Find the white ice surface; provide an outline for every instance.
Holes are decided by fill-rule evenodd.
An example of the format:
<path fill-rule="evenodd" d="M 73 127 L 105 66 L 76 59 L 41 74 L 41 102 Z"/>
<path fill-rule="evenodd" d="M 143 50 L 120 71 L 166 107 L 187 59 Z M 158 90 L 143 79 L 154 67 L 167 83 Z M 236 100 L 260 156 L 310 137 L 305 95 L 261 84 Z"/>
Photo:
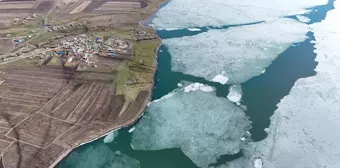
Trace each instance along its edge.
<path fill-rule="evenodd" d="M 240 105 L 241 100 L 243 92 L 242 94 L 242 90 L 241 85 L 237 84 L 238 85 L 233 85 L 229 87 L 229 92 L 227 96 L 228 99 L 232 102 L 237 103 L 235 104 Z"/>
<path fill-rule="evenodd" d="M 304 41 L 307 37 L 306 34 L 309 30 L 308 25 L 292 19 L 277 19 L 270 21 L 253 25 L 235 27 L 223 30 L 212 30 L 193 36 L 177 38 L 165 39 L 162 41 L 169 49 L 172 59 L 172 70 L 181 72 L 195 76 L 206 78 L 208 80 L 216 80 L 216 76 L 224 71 L 228 76 L 228 83 L 241 83 L 249 79 L 254 76 L 260 75 L 266 67 L 270 65 L 272 61 L 281 53 L 291 46 L 291 44 Z M 267 51 L 262 49 L 267 47 Z"/>
<path fill-rule="evenodd" d="M 153 103 L 149 106 L 145 115 L 137 125 L 135 130 L 132 134 L 132 138 L 131 145 L 137 150 L 157 150 L 171 148 L 179 148 L 196 164 L 200 167 L 207 168 L 210 163 L 215 163 L 217 158 L 221 155 L 226 154 L 234 154 L 238 152 L 244 142 L 240 141 L 245 135 L 250 126 L 250 122 L 242 110 L 225 98 L 216 97 L 214 92 L 204 92 L 200 91 L 184 92 L 176 90 L 173 95 Z"/>
<path fill-rule="evenodd" d="M 261 159 L 255 159 L 254 162 L 254 168 L 262 168 L 263 164 Z"/>
<path fill-rule="evenodd" d="M 311 19 L 305 16 L 299 15 L 296 16 L 298 20 L 302 22 L 307 23 L 311 21 Z"/>
<path fill-rule="evenodd" d="M 103 141 L 105 143 L 110 143 L 114 141 L 115 137 L 116 137 L 118 136 L 118 132 L 114 131 L 112 131 L 106 136 L 105 137 Z"/>
<path fill-rule="evenodd" d="M 135 127 L 133 127 L 127 131 L 130 133 L 132 133 L 135 129 Z"/>
<path fill-rule="evenodd" d="M 217 82 L 222 84 L 226 84 L 228 81 L 228 77 L 227 77 L 223 75 L 220 75 L 220 74 L 216 76 L 212 79 L 213 82 Z"/>
<path fill-rule="evenodd" d="M 201 31 L 201 29 L 197 28 L 188 28 L 189 31 Z"/>
<path fill-rule="evenodd" d="M 320 5 L 325 5 L 329 0 L 257 0 L 187 0 L 172 0 L 166 5 L 159 9 L 152 21 L 154 27 L 162 29 L 167 28 L 188 28 L 192 27 L 215 26 L 234 24 L 241 24 L 261 21 L 265 21 L 285 16 L 299 14 L 303 14 L 309 11 L 304 9 Z"/>
<path fill-rule="evenodd" d="M 340 142 L 339 144 L 340 135 L 339 131 L 340 125 L 340 50 L 340 24 L 339 20 L 340 16 L 340 0 L 335 1 L 335 2 L 335 9 L 328 12 L 325 20 L 320 23 L 313 24 L 312 27 L 316 42 L 315 46 L 316 60 L 318 63 L 316 68 L 317 74 L 311 77 L 299 79 L 295 84 L 288 95 L 284 97 L 278 105 L 278 107 L 271 119 L 271 123 L 268 132 L 268 137 L 262 141 L 255 143 L 251 143 L 244 151 L 246 158 L 236 160 L 228 164 L 230 168 L 247 168 L 251 167 L 252 160 L 257 157 L 261 157 L 263 161 L 264 167 L 275 168 L 321 168 L 325 167 L 330 168 L 340 168 Z"/>
<path fill-rule="evenodd" d="M 205 92 L 213 92 L 214 90 L 214 88 L 210 86 L 199 83 L 194 83 L 189 85 L 185 87 L 184 87 L 183 91 L 186 92 L 198 91 L 199 90 Z"/>

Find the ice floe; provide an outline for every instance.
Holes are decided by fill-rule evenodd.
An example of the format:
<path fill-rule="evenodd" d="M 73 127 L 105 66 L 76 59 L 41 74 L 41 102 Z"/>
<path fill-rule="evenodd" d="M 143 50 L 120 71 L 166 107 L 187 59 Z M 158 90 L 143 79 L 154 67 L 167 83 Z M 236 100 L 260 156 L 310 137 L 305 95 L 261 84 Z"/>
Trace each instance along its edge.
<path fill-rule="evenodd" d="M 105 137 L 103 141 L 105 143 L 109 143 L 113 142 L 116 137 L 118 136 L 118 132 L 116 131 L 112 131 L 106 136 Z"/>
<path fill-rule="evenodd" d="M 136 128 L 132 135 L 131 145 L 137 150 L 157 150 L 171 148 L 179 148 L 196 164 L 200 167 L 207 168 L 210 163 L 215 163 L 217 158 L 221 155 L 238 153 L 244 142 L 240 139 L 246 135 L 246 131 L 250 129 L 250 122 L 243 111 L 238 107 L 227 99 L 222 97 L 216 97 L 214 92 L 193 91 L 189 92 L 185 92 L 178 90 L 173 92 L 174 94 L 151 104 L 147 109 L 145 116 L 137 123 Z"/>
<path fill-rule="evenodd" d="M 239 168 L 248 167 L 254 158 L 261 156 L 263 163 L 263 167 L 288 168 L 299 168 L 303 167 L 314 168 L 324 167 L 331 168 L 336 168 L 340 167 L 340 146 L 339 142 L 340 136 L 339 132 L 340 124 L 340 70 L 340 23 L 338 22 L 340 17 L 340 0 L 334 2 L 335 9 L 328 12 L 326 18 L 322 22 L 311 25 L 316 40 L 315 49 L 317 65 L 316 70 L 317 74 L 311 77 L 300 79 L 296 82 L 289 94 L 282 99 L 272 117 L 270 126 L 267 130 L 268 134 L 267 138 L 260 142 L 250 143 L 244 152 L 245 157 L 228 163 L 232 167 Z"/>
<path fill-rule="evenodd" d="M 126 155 L 121 153 L 122 152 L 116 152 L 109 148 L 108 145 L 102 143 L 100 144 L 94 145 L 83 148 L 85 150 L 80 150 L 73 152 L 68 156 L 60 167 L 84 168 L 136 168 L 140 168 L 140 164 L 139 161 Z"/>
<path fill-rule="evenodd" d="M 220 74 L 216 76 L 212 79 L 213 82 L 217 82 L 222 84 L 226 84 L 228 81 L 228 77 L 227 77 L 223 75 L 220 75 Z"/>
<path fill-rule="evenodd" d="M 184 88 L 184 92 L 188 92 L 197 91 L 199 90 L 205 92 L 213 92 L 214 90 L 214 88 L 210 86 L 199 83 L 194 83 L 189 85 L 185 87 Z"/>
<path fill-rule="evenodd" d="M 311 21 L 311 19 L 305 16 L 302 15 L 298 15 L 296 16 L 298 20 L 302 22 L 307 23 Z"/>
<path fill-rule="evenodd" d="M 201 31 L 201 29 L 197 28 L 188 28 L 189 31 Z"/>
<path fill-rule="evenodd" d="M 135 129 L 135 127 L 133 127 L 127 131 L 130 133 L 132 133 Z"/>
<path fill-rule="evenodd" d="M 166 28 L 184 28 L 210 26 L 217 26 L 235 24 L 241 24 L 261 21 L 265 21 L 286 16 L 301 14 L 308 12 L 307 8 L 327 4 L 329 0 L 287 0 L 283 1 L 265 0 L 223 0 L 171 0 L 168 4 L 158 10 L 152 21 L 153 25 L 157 28 L 163 29 Z"/>
<path fill-rule="evenodd" d="M 209 80 L 216 81 L 222 83 L 241 83 L 256 75 L 260 75 L 266 67 L 270 65 L 272 60 L 274 60 L 277 56 L 288 48 L 294 43 L 301 42 L 307 39 L 306 33 L 309 31 L 309 26 L 296 20 L 283 18 L 252 25 L 242 26 L 221 30 L 211 30 L 194 36 L 166 39 L 163 40 L 164 45 L 168 47 L 170 53 L 172 58 L 172 70 L 181 72 L 195 76 L 203 77 Z M 225 72 L 228 76 L 221 75 L 220 72 Z M 262 49 L 267 47 L 267 51 Z"/>
<path fill-rule="evenodd" d="M 257 159 L 255 159 L 254 162 L 254 168 L 262 168 L 263 164 L 261 159 L 259 158 Z"/>
<path fill-rule="evenodd" d="M 233 85 L 229 87 L 229 92 L 227 96 L 228 99 L 232 102 L 237 103 L 235 104 L 240 105 L 241 100 L 242 96 L 242 90 L 241 85 L 237 84 L 239 85 Z"/>

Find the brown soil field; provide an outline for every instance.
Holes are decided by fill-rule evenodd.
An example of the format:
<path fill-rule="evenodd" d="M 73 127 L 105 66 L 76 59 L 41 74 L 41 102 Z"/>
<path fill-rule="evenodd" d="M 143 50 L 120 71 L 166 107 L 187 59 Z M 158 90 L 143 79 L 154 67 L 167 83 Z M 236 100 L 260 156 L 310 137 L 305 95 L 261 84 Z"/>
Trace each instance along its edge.
<path fill-rule="evenodd" d="M 53 5 L 53 1 L 51 0 L 49 1 L 43 1 L 36 7 L 35 12 L 46 12 L 50 10 Z"/>
<path fill-rule="evenodd" d="M 0 168 L 52 168 L 63 158 L 75 148 L 82 144 L 104 135 L 111 131 L 133 123 L 141 116 L 151 96 L 152 82 L 148 82 L 148 87 L 142 87 L 130 92 L 120 88 L 132 89 L 127 82 L 131 79 L 145 76 L 145 74 L 133 71 L 130 67 L 142 59 L 152 61 L 156 64 L 154 55 L 150 54 L 150 56 L 129 58 L 128 60 L 122 60 L 99 57 L 98 69 L 93 68 L 83 71 L 78 71 L 74 68 L 48 65 L 38 65 L 30 66 L 24 65 L 20 68 L 6 66 L 0 70 L 0 80 L 5 82 L 0 83 L 0 147 L 1 157 Z M 137 12 L 127 14 L 123 12 L 110 16 L 95 15 L 88 20 L 95 24 L 107 19 L 109 24 L 121 26 L 136 26 L 142 17 L 151 14 L 164 0 L 148 0 L 144 6 L 143 13 Z M 83 11 L 91 12 L 109 1 L 111 5 L 103 8 L 114 8 L 114 4 L 122 5 L 127 8 L 138 5 L 139 1 L 120 3 L 116 0 L 93 0 Z M 33 8 L 26 11 L 33 12 L 45 12 L 54 7 L 52 0 L 36 1 Z M 9 11 L 19 12 L 23 10 L 6 9 L 0 9 L 0 12 Z M 154 74 L 156 69 L 144 73 Z M 117 75 L 125 73 L 126 78 Z M 70 7 L 69 12 L 75 9 Z"/>
<path fill-rule="evenodd" d="M 120 124 L 127 123 L 144 107 L 150 93 L 146 91 L 141 92 L 134 103 L 131 103 L 130 107 L 122 112 L 125 102 L 124 95 L 115 95 L 115 89 L 112 83 L 115 77 L 115 73 L 79 72 L 68 70 L 64 70 L 53 67 L 49 68 L 46 66 L 43 68 L 19 69 L 12 69 L 6 70 L 4 74 L 0 75 L 1 79 L 5 80 L 4 85 L 9 86 L 0 96 L 0 145 L 4 167 L 18 167 L 27 168 L 43 166 L 49 167 L 61 154 L 73 148 L 80 143 L 97 137 L 106 133 L 115 128 Z M 97 82 L 86 80 L 89 78 Z M 79 75 L 83 78 L 74 78 Z"/>

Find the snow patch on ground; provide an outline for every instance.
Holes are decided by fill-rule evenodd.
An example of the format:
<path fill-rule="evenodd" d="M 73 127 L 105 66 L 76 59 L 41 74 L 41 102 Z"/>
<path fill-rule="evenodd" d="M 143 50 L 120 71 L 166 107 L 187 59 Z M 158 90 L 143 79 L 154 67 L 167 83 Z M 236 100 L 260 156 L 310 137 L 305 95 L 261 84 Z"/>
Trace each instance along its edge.
<path fill-rule="evenodd" d="M 307 23 L 311 21 L 311 19 L 305 16 L 299 15 L 296 16 L 298 20 L 302 22 Z"/>
<path fill-rule="evenodd" d="M 261 156 L 263 163 L 263 167 L 288 168 L 299 168 L 303 167 L 314 168 L 324 167 L 331 168 L 340 168 L 340 146 L 339 142 L 340 136 L 339 132 L 340 124 L 340 64 L 340 22 L 338 22 L 340 17 L 340 2 L 339 0 L 334 3 L 335 9 L 328 12 L 326 18 L 322 22 L 311 25 L 316 40 L 315 49 L 317 65 L 316 70 L 317 74 L 311 77 L 300 79 L 296 82 L 289 94 L 282 99 L 272 117 L 270 127 L 266 130 L 268 137 L 262 141 L 248 144 L 244 151 L 245 157 L 228 163 L 231 168 L 237 168 L 250 167 L 249 163 L 255 158 Z"/>
<path fill-rule="evenodd" d="M 189 92 L 185 92 L 178 90 L 171 96 L 167 96 L 168 98 L 160 100 L 152 104 L 147 108 L 147 112 L 143 118 L 137 123 L 136 128 L 132 135 L 131 145 L 137 150 L 158 150 L 172 148 L 179 148 L 196 164 L 200 167 L 207 168 L 210 163 L 215 163 L 217 158 L 221 155 L 228 154 L 237 154 L 244 143 L 241 138 L 245 136 L 250 127 L 250 122 L 244 112 L 238 107 L 227 99 L 220 97 L 216 97 L 214 92 L 193 91 Z"/>
<path fill-rule="evenodd" d="M 172 70 L 195 76 L 202 77 L 208 80 L 219 81 L 221 78 L 221 83 L 226 83 L 226 77 L 219 73 L 223 71 L 228 75 L 228 83 L 234 84 L 243 82 L 254 76 L 260 75 L 265 68 L 270 65 L 272 60 L 274 60 L 277 56 L 288 48 L 294 43 L 301 42 L 307 39 L 306 33 L 309 31 L 308 25 L 295 20 L 283 18 L 253 25 L 242 26 L 221 30 L 211 30 L 197 35 L 178 38 L 164 39 L 163 42 L 168 48 L 172 58 Z M 262 49 L 267 47 L 267 51 Z"/>
<path fill-rule="evenodd" d="M 241 100 L 242 96 L 242 90 L 241 85 L 237 84 L 239 85 L 233 85 L 229 87 L 229 92 L 227 96 L 228 99 L 232 102 L 237 103 L 235 104 L 240 105 Z"/>
<path fill-rule="evenodd" d="M 155 27 L 160 29 L 169 28 L 184 28 L 210 26 L 217 26 L 235 24 L 241 24 L 261 21 L 265 21 L 292 15 L 300 14 L 304 14 L 308 12 L 307 8 L 327 4 L 329 0 L 287 0 L 283 1 L 263 0 L 221 0 L 171 0 L 168 4 L 158 10 L 153 19 L 152 22 Z"/>

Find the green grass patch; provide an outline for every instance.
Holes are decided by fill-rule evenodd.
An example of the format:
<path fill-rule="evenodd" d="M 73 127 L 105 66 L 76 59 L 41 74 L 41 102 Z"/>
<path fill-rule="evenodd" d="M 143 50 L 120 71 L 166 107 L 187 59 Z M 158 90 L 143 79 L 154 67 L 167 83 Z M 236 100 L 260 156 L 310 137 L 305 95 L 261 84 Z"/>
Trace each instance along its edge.
<path fill-rule="evenodd" d="M 37 58 L 24 58 L 17 60 L 3 64 L 0 65 L 1 68 L 14 68 L 31 67 L 35 67 L 39 66 L 39 60 L 41 59 Z"/>
<path fill-rule="evenodd" d="M 36 45 L 36 46 L 40 44 L 41 43 L 49 42 L 51 41 L 53 37 L 58 36 L 64 35 L 62 34 L 64 33 L 52 32 L 45 32 L 47 33 L 43 33 L 35 37 L 33 37 L 33 38 L 30 42 L 30 44 Z"/>
<path fill-rule="evenodd" d="M 59 65 L 60 67 L 61 63 L 61 58 L 59 57 L 54 56 L 48 63 L 47 65 Z"/>
<path fill-rule="evenodd" d="M 116 82 L 116 92 L 119 94 L 124 94 L 128 100 L 134 100 L 138 94 L 141 89 L 147 89 L 152 87 L 154 74 L 156 70 L 156 50 L 158 46 L 162 42 L 159 40 L 144 40 L 142 41 L 136 41 L 133 43 L 134 47 L 134 52 L 133 50 L 134 55 L 132 60 L 129 60 L 121 64 L 117 73 Z"/>
<path fill-rule="evenodd" d="M 103 37 L 101 38 L 108 37 L 116 37 L 126 39 L 131 39 L 131 37 L 132 31 L 127 29 L 110 29 L 112 30 L 105 31 L 101 31 L 93 33 L 96 36 Z"/>

